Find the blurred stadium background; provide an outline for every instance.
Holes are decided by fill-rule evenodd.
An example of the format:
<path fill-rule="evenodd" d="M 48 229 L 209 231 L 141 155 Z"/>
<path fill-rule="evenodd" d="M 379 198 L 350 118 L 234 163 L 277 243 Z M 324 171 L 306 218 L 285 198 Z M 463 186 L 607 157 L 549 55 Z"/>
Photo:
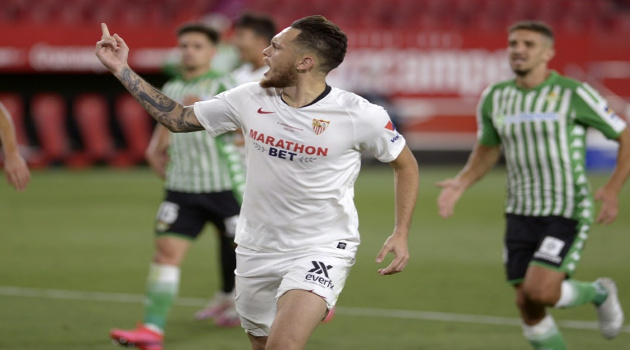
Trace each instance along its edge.
<path fill-rule="evenodd" d="M 168 79 L 162 68 L 174 59 L 175 27 L 189 20 L 203 20 L 224 29 L 225 48 L 216 66 L 229 71 L 235 53 L 229 46 L 232 20 L 245 11 L 271 15 L 282 29 L 301 16 L 323 13 L 348 33 L 350 46 L 345 63 L 330 76 L 331 85 L 352 90 L 386 106 L 421 162 L 422 187 L 411 245 L 413 258 L 404 274 L 387 279 L 377 278 L 372 260 L 391 228 L 392 209 L 391 172 L 385 167 L 367 167 L 359 179 L 356 195 L 364 243 L 342 299 L 336 321 L 318 330 L 307 349 L 524 349 L 509 286 L 504 283 L 501 262 L 503 178 L 500 168 L 472 189 L 459 206 L 456 218 L 445 222 L 436 216 L 434 182 L 455 173 L 468 154 L 476 133 L 474 112 L 479 94 L 487 84 L 510 76 L 505 53 L 507 26 L 518 19 L 541 19 L 555 27 L 557 54 L 550 66 L 559 72 L 590 83 L 610 100 L 611 107 L 624 116 L 629 116 L 630 84 L 630 0 L 266 0 L 0 0 L 0 99 L 13 115 L 22 149 L 35 174 L 27 193 L 19 193 L 0 185 L 0 349 L 108 349 L 107 331 L 113 327 L 132 327 L 141 314 L 140 298 L 151 252 L 151 223 L 161 197 L 161 182 L 144 166 L 143 155 L 154 123 L 111 75 L 104 71 L 94 55 L 94 43 L 101 37 L 99 22 L 107 22 L 111 31 L 122 35 L 131 48 L 130 65 L 157 87 Z M 246 338 L 239 329 L 223 330 L 208 324 L 193 323 L 190 316 L 216 286 L 214 236 L 206 233 L 192 251 L 183 267 L 182 300 L 169 321 L 167 349 L 246 349 Z M 630 193 L 627 185 L 621 197 L 621 214 L 617 224 L 595 228 L 577 277 L 590 280 L 607 273 L 618 280 L 627 310 L 630 285 L 627 257 Z M 571 349 L 630 349 L 630 327 L 615 342 L 604 342 L 593 328 L 594 313 L 588 307 L 555 314 L 563 326 Z M 587 159 L 592 170 L 611 169 L 611 145 L 593 134 Z M 593 187 L 603 184 L 606 175 L 592 173 Z"/>
<path fill-rule="evenodd" d="M 192 20 L 206 21 L 223 30 L 224 48 L 216 63 L 218 68 L 228 70 L 238 61 L 229 46 L 231 21 L 244 11 L 268 14 L 283 28 L 296 19 L 309 14 L 323 14 L 339 24 L 348 34 L 350 48 L 344 64 L 331 75 L 329 83 L 361 94 L 387 106 L 412 147 L 428 160 L 444 160 L 444 156 L 430 157 L 432 151 L 467 151 L 474 141 L 475 123 L 473 113 L 480 91 L 490 83 L 511 76 L 505 56 L 506 27 L 518 19 L 539 19 L 551 24 L 557 32 L 557 55 L 550 65 L 559 72 L 590 83 L 610 100 L 612 107 L 622 115 L 629 115 L 627 100 L 630 96 L 630 46 L 626 42 L 630 29 L 630 0 L 322 0 L 307 2 L 288 0 L 191 0 L 184 3 L 176 0 L 2 0 L 0 10 L 0 99 L 6 104 L 16 121 L 20 141 L 33 167 L 55 164 L 83 167 L 100 162 L 120 166 L 139 164 L 150 135 L 151 122 L 114 79 L 105 72 L 93 53 L 94 42 L 100 37 L 100 22 L 107 22 L 112 31 L 122 35 L 131 48 L 130 65 L 158 87 L 168 78 L 162 72 L 165 62 L 173 60 L 174 30 L 181 23 Z"/>

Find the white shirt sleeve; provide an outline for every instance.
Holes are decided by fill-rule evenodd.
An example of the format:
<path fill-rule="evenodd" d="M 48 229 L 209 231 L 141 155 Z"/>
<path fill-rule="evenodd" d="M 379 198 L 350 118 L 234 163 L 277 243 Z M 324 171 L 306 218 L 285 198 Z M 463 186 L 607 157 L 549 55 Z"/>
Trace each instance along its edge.
<path fill-rule="evenodd" d="M 404 137 L 397 131 L 388 114 L 382 107 L 375 105 L 371 105 L 361 111 L 362 116 L 358 117 L 360 122 L 355 124 L 358 145 L 360 149 L 364 149 L 370 151 L 380 162 L 390 162 L 396 159 L 403 149 L 406 143 Z"/>
<path fill-rule="evenodd" d="M 210 135 L 214 137 L 229 131 L 233 131 L 242 127 L 240 109 L 244 102 L 249 96 L 249 89 L 238 87 L 224 92 L 205 101 L 196 102 L 193 106 L 194 113 L 200 124 L 207 130 Z"/>

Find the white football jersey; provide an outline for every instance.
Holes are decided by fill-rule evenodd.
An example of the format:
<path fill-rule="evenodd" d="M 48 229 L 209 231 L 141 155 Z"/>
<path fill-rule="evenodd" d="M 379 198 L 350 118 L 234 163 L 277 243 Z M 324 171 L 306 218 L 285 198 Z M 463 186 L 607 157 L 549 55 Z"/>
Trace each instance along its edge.
<path fill-rule="evenodd" d="M 252 82 L 257 82 L 263 78 L 263 74 L 270 68 L 266 65 L 264 65 L 255 70 L 251 63 L 245 63 L 234 70 L 231 74 L 237 85 Z"/>
<path fill-rule="evenodd" d="M 353 255 L 360 241 L 358 229 L 358 216 L 353 202 L 354 184 L 360 170 L 361 152 L 366 149 L 382 162 L 390 162 L 396 159 L 405 146 L 405 140 L 396 130 L 385 110 L 352 93 L 334 88 L 327 88 L 327 94 L 310 105 L 299 108 L 290 107 L 281 98 L 280 89 L 262 89 L 258 83 L 248 83 L 220 94 L 209 100 L 195 103 L 194 112 L 199 121 L 212 136 L 240 128 L 243 130 L 247 151 L 247 180 L 240 218 L 237 226 L 236 243 L 252 250 L 279 252 L 300 250 L 327 251 L 331 249 Z"/>

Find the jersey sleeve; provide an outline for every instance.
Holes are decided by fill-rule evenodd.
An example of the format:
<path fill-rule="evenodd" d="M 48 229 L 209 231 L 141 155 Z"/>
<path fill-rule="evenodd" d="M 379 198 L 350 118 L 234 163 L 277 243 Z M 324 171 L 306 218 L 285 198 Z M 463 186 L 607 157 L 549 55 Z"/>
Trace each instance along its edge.
<path fill-rule="evenodd" d="M 388 114 L 382 107 L 370 104 L 362 113 L 364 117 L 359 119 L 358 125 L 355 125 L 358 145 L 360 150 L 366 150 L 373 154 L 380 162 L 391 162 L 396 159 L 403 149 L 406 143 L 404 137 L 397 131 Z"/>
<path fill-rule="evenodd" d="M 608 105 L 607 101 L 596 91 L 586 83 L 582 83 L 576 88 L 572 103 L 572 107 L 576 117 L 576 121 L 596 129 L 603 133 L 609 139 L 616 139 L 626 127 L 626 122 L 613 111 Z"/>
<path fill-rule="evenodd" d="M 477 139 L 480 144 L 488 146 L 495 146 L 501 143 L 500 137 L 492 121 L 492 109 L 491 88 L 489 87 L 483 92 L 477 107 L 476 115 L 477 121 Z"/>
<path fill-rule="evenodd" d="M 248 94 L 248 89 L 244 86 L 240 86 L 217 95 L 205 101 L 196 102 L 193 106 L 194 113 L 200 124 L 207 130 L 210 135 L 214 137 L 229 131 L 233 131 L 241 128 L 240 109 L 245 99 L 246 101 Z"/>

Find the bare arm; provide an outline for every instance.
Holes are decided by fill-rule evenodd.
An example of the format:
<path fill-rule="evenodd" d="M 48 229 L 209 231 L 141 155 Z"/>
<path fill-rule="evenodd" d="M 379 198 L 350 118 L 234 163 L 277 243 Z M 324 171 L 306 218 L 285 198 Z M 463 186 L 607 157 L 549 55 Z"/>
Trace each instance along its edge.
<path fill-rule="evenodd" d="M 165 179 L 166 173 L 166 168 L 168 161 L 168 156 L 167 152 L 170 142 L 170 132 L 163 126 L 159 124 L 155 128 L 152 137 L 145 153 L 145 157 L 148 163 L 160 178 Z"/>
<path fill-rule="evenodd" d="M 122 83 L 125 87 L 151 116 L 159 123 L 163 125 L 169 130 L 173 132 L 187 132 L 203 130 L 204 129 L 195 117 L 192 106 L 184 106 L 176 102 L 148 83 L 140 77 L 132 70 L 127 66 L 119 73 L 113 73 Z"/>
<path fill-rule="evenodd" d="M 377 256 L 376 262 L 381 263 L 388 252 L 394 253 L 394 260 L 386 268 L 377 270 L 380 275 L 388 275 L 400 272 L 404 269 L 409 259 L 408 245 L 407 241 L 417 198 L 417 194 L 419 185 L 419 175 L 418 166 L 415 158 L 407 146 L 394 161 L 389 164 L 394 168 L 395 186 L 395 225 L 393 234 L 387 239 Z"/>
<path fill-rule="evenodd" d="M 158 122 L 163 125 L 172 132 L 186 132 L 203 130 L 203 128 L 195 117 L 192 107 L 186 107 L 174 101 L 149 84 L 139 76 L 128 66 L 127 61 L 129 49 L 122 38 L 118 34 L 110 35 L 106 24 L 101 25 L 103 34 L 101 40 L 96 43 L 96 55 L 105 67 L 109 69 L 114 75 L 151 116 Z"/>
<path fill-rule="evenodd" d="M 454 179 L 447 179 L 437 183 L 437 186 L 443 188 L 438 198 L 438 204 L 439 214 L 443 217 L 450 217 L 453 213 L 455 205 L 465 190 L 480 179 L 491 169 L 495 166 L 499 159 L 500 155 L 500 146 L 487 146 L 477 143 L 474 148 L 465 166 Z"/>
<path fill-rule="evenodd" d="M 20 155 L 16 138 L 14 125 L 8 112 L 0 102 L 0 139 L 4 153 L 4 165 L 7 181 L 11 185 L 17 190 L 20 191 L 24 190 L 30 180 L 30 172 L 26 162 L 22 156 Z"/>
<path fill-rule="evenodd" d="M 614 221 L 618 215 L 618 195 L 630 174 L 630 131 L 627 127 L 617 139 L 619 146 L 617 157 L 617 164 L 608 182 L 596 192 L 595 199 L 602 202 L 602 206 L 597 218 L 598 223 L 608 224 Z"/>

